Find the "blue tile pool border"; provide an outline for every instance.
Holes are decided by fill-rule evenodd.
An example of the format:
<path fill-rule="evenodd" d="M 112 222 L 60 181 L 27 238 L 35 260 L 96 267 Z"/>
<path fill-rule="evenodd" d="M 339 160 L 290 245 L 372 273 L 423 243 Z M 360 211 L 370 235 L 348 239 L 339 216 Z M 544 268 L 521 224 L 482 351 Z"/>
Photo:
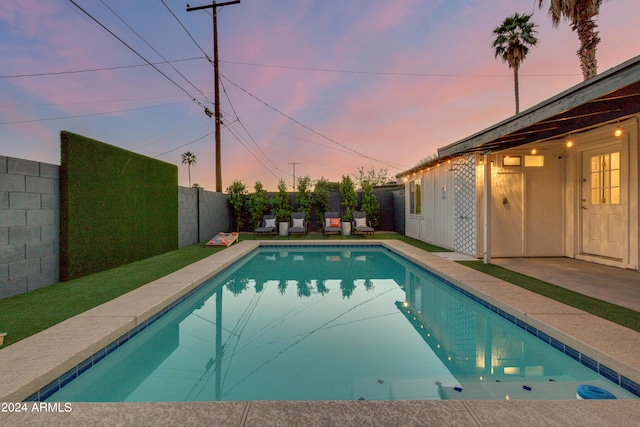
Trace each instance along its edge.
<path fill-rule="evenodd" d="M 261 249 L 314 248 L 359 248 L 381 248 L 400 257 L 414 267 L 429 275 L 502 317 L 508 321 L 573 359 L 610 381 L 640 398 L 640 384 L 620 374 L 616 371 L 565 344 L 466 290 L 441 277 L 424 266 L 389 248 L 382 244 L 271 244 L 263 241 L 258 247 L 233 262 L 219 272 L 141 323 L 108 345 L 104 347 L 65 373 L 23 400 L 27 402 L 37 402 L 44 401 L 87 370 L 167 313 L 219 275 L 230 269 L 253 253 Z"/>
<path fill-rule="evenodd" d="M 459 292 L 490 310 L 549 345 L 570 357 L 601 376 L 640 398 L 640 384 L 620 374 L 616 371 L 556 339 L 497 307 L 468 291 L 436 274 L 424 266 L 413 261 L 394 251 L 387 248 L 388 250 L 401 257 L 416 268 L 431 276 L 436 278 L 455 290 Z"/>

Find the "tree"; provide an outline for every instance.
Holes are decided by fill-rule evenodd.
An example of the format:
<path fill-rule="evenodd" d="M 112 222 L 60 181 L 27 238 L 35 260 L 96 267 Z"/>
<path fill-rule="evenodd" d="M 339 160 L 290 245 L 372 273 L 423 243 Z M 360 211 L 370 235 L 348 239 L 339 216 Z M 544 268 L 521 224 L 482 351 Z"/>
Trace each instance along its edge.
<path fill-rule="evenodd" d="M 340 192 L 342 199 L 342 205 L 344 208 L 344 213 L 342 217 L 343 221 L 351 221 L 353 218 L 353 212 L 357 206 L 357 196 L 353 182 L 349 175 L 343 175 L 342 180 L 340 184 Z"/>
<path fill-rule="evenodd" d="M 375 195 L 372 191 L 374 186 L 370 183 L 365 183 L 363 195 L 362 200 L 361 210 L 366 213 L 367 218 L 375 229 L 379 223 L 380 217 L 380 204 L 377 199 Z"/>
<path fill-rule="evenodd" d="M 309 176 L 302 177 L 298 177 L 297 182 L 298 186 L 296 196 L 296 203 L 298 211 L 305 212 L 305 221 L 308 222 L 310 218 L 311 208 L 312 210 L 312 195 L 310 190 L 311 186 L 311 180 Z"/>
<path fill-rule="evenodd" d="M 427 156 L 420 159 L 416 164 L 416 166 L 423 165 L 421 164 L 427 163 L 438 158 L 438 155 L 434 153 L 434 154 L 427 155 Z"/>
<path fill-rule="evenodd" d="M 378 186 L 383 185 L 387 183 L 389 179 L 387 169 L 381 169 L 377 172 L 373 169 L 366 171 L 363 166 L 358 168 L 358 173 L 355 177 L 355 181 L 359 186 L 360 188 L 364 188 L 366 182 L 370 183 L 374 186 Z"/>
<path fill-rule="evenodd" d="M 248 201 L 247 206 L 251 220 L 253 225 L 256 225 L 260 223 L 269 206 L 269 201 L 267 197 L 266 193 L 261 182 L 257 181 L 254 186 L 254 192 L 249 197 Z"/>
<path fill-rule="evenodd" d="M 191 183 L 190 168 L 192 164 L 195 164 L 197 159 L 195 155 L 189 151 L 187 151 L 181 155 L 182 157 L 182 164 L 187 164 L 188 166 L 189 183 L 189 187 L 191 187 Z"/>
<path fill-rule="evenodd" d="M 322 224 L 324 224 L 324 214 L 328 211 L 329 197 L 329 181 L 323 177 L 316 181 L 314 188 L 313 199 L 313 203 L 319 215 L 317 215 L 321 226 L 320 227 L 322 230 Z"/>
<path fill-rule="evenodd" d="M 517 13 L 512 16 L 507 17 L 499 27 L 495 28 L 493 32 L 496 37 L 492 45 L 495 49 L 495 58 L 499 57 L 513 69 L 514 73 L 515 101 L 517 115 L 519 112 L 519 86 L 518 73 L 520 65 L 527 55 L 529 51 L 529 47 L 535 46 L 538 41 L 535 36 L 536 30 L 535 31 L 536 24 L 529 22 L 531 15 L 520 15 Z"/>
<path fill-rule="evenodd" d="M 600 7 L 604 0 L 550 0 L 549 14 L 554 27 L 557 27 L 562 19 L 570 22 L 572 30 L 577 32 L 580 43 L 580 47 L 576 54 L 580 60 L 580 65 L 583 75 L 583 79 L 586 80 L 597 75 L 597 62 L 596 55 L 597 45 L 601 41 L 596 30 L 597 26 L 594 19 L 599 13 Z M 545 0 L 539 0 L 539 8 L 543 7 Z"/>
<path fill-rule="evenodd" d="M 232 208 L 236 216 L 236 231 L 240 232 L 240 228 L 242 224 L 242 212 L 245 206 L 247 195 L 247 190 L 245 184 L 238 180 L 234 180 L 232 184 L 227 187 L 226 191 L 229 196 L 228 203 Z"/>
<path fill-rule="evenodd" d="M 287 192 L 286 183 L 284 179 L 280 179 L 277 186 L 278 190 L 276 194 L 274 202 L 272 208 L 272 214 L 276 215 L 279 222 L 288 222 L 291 214 L 291 208 L 289 200 L 289 196 Z"/>

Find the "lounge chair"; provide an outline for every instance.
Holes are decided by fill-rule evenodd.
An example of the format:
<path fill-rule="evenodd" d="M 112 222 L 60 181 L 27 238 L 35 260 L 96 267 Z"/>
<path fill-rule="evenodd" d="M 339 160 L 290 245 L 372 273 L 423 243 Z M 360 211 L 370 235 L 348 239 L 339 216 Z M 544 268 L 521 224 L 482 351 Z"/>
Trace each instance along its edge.
<path fill-rule="evenodd" d="M 374 238 L 374 229 L 371 225 L 371 222 L 366 219 L 366 213 L 359 211 L 354 211 L 353 214 L 352 230 L 352 234 L 361 233 L 366 235 L 371 234 Z"/>
<path fill-rule="evenodd" d="M 294 234 L 303 234 L 306 238 L 307 230 L 307 223 L 305 217 L 305 212 L 293 212 L 291 215 L 291 223 L 288 230 L 289 235 Z"/>
<path fill-rule="evenodd" d="M 257 227 L 254 231 L 256 236 L 259 234 L 264 234 L 268 233 L 270 237 L 276 232 L 277 220 L 277 215 L 264 215 L 262 225 Z"/>
<path fill-rule="evenodd" d="M 323 229 L 323 237 L 330 233 L 335 233 L 342 234 L 341 223 L 340 225 L 341 220 L 339 214 L 336 212 L 326 212 L 324 216 L 324 221 L 325 221 Z"/>

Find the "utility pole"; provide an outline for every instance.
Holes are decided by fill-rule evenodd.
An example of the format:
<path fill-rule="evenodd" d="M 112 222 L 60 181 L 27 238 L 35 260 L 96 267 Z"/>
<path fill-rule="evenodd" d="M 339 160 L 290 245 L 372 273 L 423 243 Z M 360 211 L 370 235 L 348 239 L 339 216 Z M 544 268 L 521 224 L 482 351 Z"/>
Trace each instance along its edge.
<path fill-rule="evenodd" d="M 293 190 L 295 193 L 296 189 L 295 191 L 296 182 L 295 167 L 297 164 L 301 164 L 298 162 L 287 163 L 293 166 Z"/>
<path fill-rule="evenodd" d="M 214 0 L 211 5 L 192 7 L 187 6 L 187 12 L 212 8 L 213 24 L 214 61 L 215 99 L 214 98 L 215 116 L 215 145 L 216 167 L 216 192 L 222 192 L 221 154 L 221 115 L 220 111 L 219 78 L 218 42 L 217 31 L 217 8 L 228 5 L 240 3 L 240 0 L 228 1 L 229 2 L 218 3 Z M 205 113 L 208 111 L 205 107 Z"/>

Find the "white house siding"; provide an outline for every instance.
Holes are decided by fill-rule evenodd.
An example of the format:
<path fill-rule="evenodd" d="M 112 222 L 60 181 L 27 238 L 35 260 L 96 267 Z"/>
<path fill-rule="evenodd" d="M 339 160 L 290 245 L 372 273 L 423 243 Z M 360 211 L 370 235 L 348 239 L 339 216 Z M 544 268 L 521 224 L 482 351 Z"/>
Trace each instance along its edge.
<path fill-rule="evenodd" d="M 640 200 L 640 115 L 618 123 L 608 124 L 570 135 L 575 145 L 567 149 L 566 142 L 569 136 L 526 145 L 492 154 L 492 193 L 491 202 L 492 215 L 491 257 L 519 257 L 564 256 L 625 268 L 640 269 L 640 214 L 638 205 Z M 406 232 L 408 236 L 440 246 L 480 257 L 484 254 L 483 164 L 480 156 L 466 155 L 419 171 L 407 179 L 420 178 L 422 186 L 421 215 L 407 214 Z M 590 230 L 584 228 L 585 211 L 584 207 L 585 161 L 591 153 L 618 147 L 621 154 L 621 171 L 623 200 L 619 225 L 614 223 L 613 228 L 620 227 L 623 252 L 620 259 L 605 254 L 597 256 L 583 251 L 585 233 Z M 537 150 L 536 154 L 544 157 L 544 167 L 508 166 L 503 165 L 504 156 L 521 156 L 523 161 L 533 148 Z M 624 129 L 623 137 L 613 137 L 613 131 L 618 125 Z M 407 212 L 409 212 L 409 201 L 407 196 Z"/>
<path fill-rule="evenodd" d="M 561 155 L 562 146 L 556 143 L 536 144 L 537 156 L 544 156 L 544 167 L 524 167 L 525 156 L 531 155 L 531 147 L 503 151 L 490 156 L 492 160 L 492 238 L 491 255 L 497 257 L 550 256 L 564 256 L 563 236 L 564 218 L 563 189 L 563 167 L 564 159 Z M 478 257 L 484 252 L 482 236 L 483 212 L 479 209 L 477 228 L 479 236 L 478 243 Z M 483 189 L 482 165 L 476 179 L 476 186 L 480 207 L 484 196 Z M 523 164 L 519 166 L 504 166 L 503 161 L 505 157 L 520 157 Z"/>
<path fill-rule="evenodd" d="M 432 167 L 415 174 L 415 176 L 408 177 L 409 181 L 417 178 L 421 179 L 421 215 L 412 215 L 409 208 L 410 204 L 410 188 L 406 185 L 407 202 L 406 200 L 407 216 L 405 232 L 407 236 L 449 249 L 454 249 L 453 237 L 454 233 L 454 172 L 452 164 L 442 163 L 441 165 Z"/>

